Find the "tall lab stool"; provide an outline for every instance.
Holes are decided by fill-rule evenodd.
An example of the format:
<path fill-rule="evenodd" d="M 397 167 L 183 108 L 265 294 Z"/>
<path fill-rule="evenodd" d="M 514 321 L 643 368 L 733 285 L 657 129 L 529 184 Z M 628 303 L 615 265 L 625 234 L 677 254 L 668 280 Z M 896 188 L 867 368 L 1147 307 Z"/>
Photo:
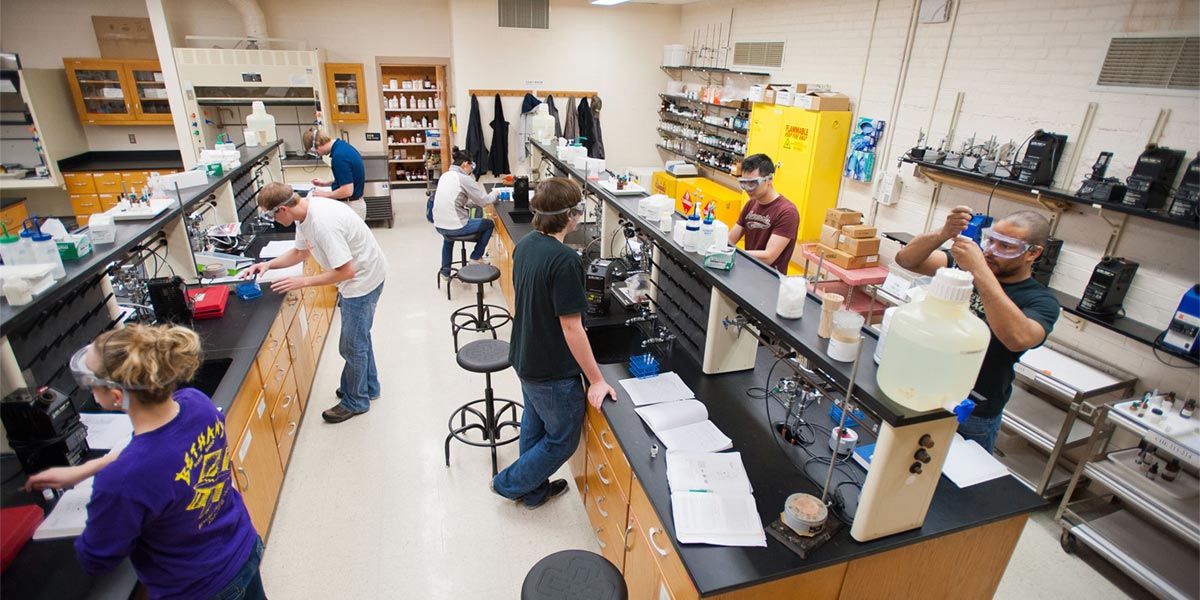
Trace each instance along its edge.
<path fill-rule="evenodd" d="M 568 599 L 609 600 L 628 600 L 628 590 L 621 573 L 614 565 L 602 556 L 582 550 L 564 550 L 550 555 L 542 559 L 528 572 L 521 589 L 521 600 L 555 600 Z"/>
<path fill-rule="evenodd" d="M 468 371 L 485 374 L 486 385 L 483 398 L 469 402 L 453 411 L 448 422 L 449 433 L 445 441 L 445 464 L 449 466 L 451 441 L 455 440 L 471 446 L 490 448 L 493 477 L 498 473 L 496 448 L 518 440 L 520 422 L 517 408 L 523 409 L 523 405 L 516 401 L 494 398 L 490 374 L 509 368 L 509 344 L 505 340 L 485 340 L 469 342 L 457 352 L 456 357 L 458 365 Z M 468 438 L 467 432 L 478 430 L 482 436 L 482 441 Z M 503 429 L 511 427 L 510 437 L 503 437 Z M 503 420 L 508 412 L 508 420 Z"/>
<path fill-rule="evenodd" d="M 461 235 L 443 235 L 444 239 L 460 245 L 460 258 L 457 260 L 452 260 L 449 266 L 450 273 L 446 281 L 447 285 L 447 299 L 450 300 L 451 296 L 450 284 L 458 275 L 459 270 L 469 264 L 467 248 L 467 243 L 476 243 L 480 238 L 480 232 Z M 440 264 L 436 276 L 439 290 L 442 281 Z"/>
<path fill-rule="evenodd" d="M 456 278 L 465 283 L 477 285 L 477 300 L 475 305 L 463 307 L 453 312 L 450 317 L 455 350 L 459 351 L 458 334 L 462 331 L 480 332 L 491 331 L 493 339 L 497 338 L 496 330 L 512 321 L 512 316 L 505 307 L 484 303 L 484 284 L 494 282 L 500 278 L 500 270 L 494 266 L 481 264 L 470 264 L 458 269 Z"/>

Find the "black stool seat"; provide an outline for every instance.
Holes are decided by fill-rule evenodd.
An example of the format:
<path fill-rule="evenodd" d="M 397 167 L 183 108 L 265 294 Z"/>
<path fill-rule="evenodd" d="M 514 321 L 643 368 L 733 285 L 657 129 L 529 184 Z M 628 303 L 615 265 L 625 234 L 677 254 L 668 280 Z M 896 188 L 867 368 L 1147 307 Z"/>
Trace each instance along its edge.
<path fill-rule="evenodd" d="M 444 235 L 443 237 L 455 242 L 471 242 L 478 241 L 481 235 L 481 232 L 475 232 L 475 233 L 456 235 Z"/>
<path fill-rule="evenodd" d="M 469 242 L 478 242 L 483 232 L 475 232 L 475 233 L 456 235 L 443 235 L 443 238 L 454 243 L 461 243 L 460 250 L 460 258 L 451 262 L 449 266 L 449 272 L 445 277 L 447 280 L 447 300 L 451 299 L 450 282 L 454 279 L 458 278 L 460 269 L 468 265 L 467 251 L 466 244 Z M 438 287 L 440 289 L 443 277 L 439 267 L 439 271 L 436 278 Z"/>
<path fill-rule="evenodd" d="M 534 565 L 524 580 L 520 600 L 556 600 L 569 599 L 606 600 L 628 600 L 627 586 L 619 570 L 604 557 L 591 552 L 579 550 L 564 550 L 547 556 Z"/>
<path fill-rule="evenodd" d="M 491 282 L 499 279 L 500 275 L 499 269 L 492 265 L 480 264 L 468 264 L 458 270 L 458 279 L 463 282 L 469 284 L 482 284 Z"/>
<path fill-rule="evenodd" d="M 459 366 L 466 370 L 477 373 L 494 373 L 508 368 L 512 365 L 509 361 L 509 342 L 501 340 L 488 340 L 484 339 L 471 342 L 462 347 L 455 356 Z"/>

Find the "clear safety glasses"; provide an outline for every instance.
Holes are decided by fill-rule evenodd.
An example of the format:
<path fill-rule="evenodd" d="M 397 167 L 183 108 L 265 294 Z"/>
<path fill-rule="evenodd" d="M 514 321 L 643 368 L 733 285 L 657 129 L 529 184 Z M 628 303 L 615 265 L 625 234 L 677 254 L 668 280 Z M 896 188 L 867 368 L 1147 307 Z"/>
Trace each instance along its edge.
<path fill-rule="evenodd" d="M 88 344 L 76 352 L 69 361 L 69 368 L 74 378 L 81 388 L 88 389 L 95 387 L 103 387 L 113 389 L 141 389 L 137 386 L 130 386 L 108 379 L 99 376 L 86 366 L 86 355 L 93 345 Z"/>
<path fill-rule="evenodd" d="M 1036 246 L 1018 238 L 1014 238 L 997 232 L 990 228 L 986 228 L 981 231 L 981 247 L 985 254 L 989 252 L 998 258 L 1007 259 L 1017 258 Z"/>
<path fill-rule="evenodd" d="M 741 188 L 746 191 L 753 191 L 758 188 L 761 183 L 773 178 L 773 175 L 764 176 L 755 178 L 739 178 L 738 182 Z"/>
<path fill-rule="evenodd" d="M 572 216 L 578 217 L 584 215 L 586 206 L 585 202 L 581 201 L 575 205 L 570 207 L 554 211 L 542 211 L 535 209 L 531 209 L 535 214 L 545 216 L 552 216 L 567 213 L 569 212 Z"/>
<path fill-rule="evenodd" d="M 296 198 L 293 194 L 293 198 L 269 210 L 259 209 L 259 214 L 263 219 L 272 223 L 276 223 L 276 215 L 280 209 L 286 206 L 294 206 L 296 203 Z"/>

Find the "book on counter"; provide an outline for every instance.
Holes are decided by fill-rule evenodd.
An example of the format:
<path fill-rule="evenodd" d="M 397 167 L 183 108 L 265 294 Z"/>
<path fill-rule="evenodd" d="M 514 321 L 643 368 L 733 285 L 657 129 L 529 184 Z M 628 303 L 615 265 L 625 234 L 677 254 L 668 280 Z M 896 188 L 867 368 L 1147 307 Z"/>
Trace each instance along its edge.
<path fill-rule="evenodd" d="M 672 513 L 676 539 L 681 543 L 693 543 L 730 546 L 766 546 L 766 537 L 752 492 L 750 482 L 739 453 L 701 453 L 669 451 L 667 455 L 667 473 L 671 494 Z"/>
<path fill-rule="evenodd" d="M 724 434 L 709 420 L 706 406 L 697 400 L 692 399 L 654 404 L 635 409 L 637 413 L 666 447 L 673 450 L 696 452 L 718 452 L 732 448 L 732 440 Z"/>
<path fill-rule="evenodd" d="M 694 392 L 673 372 L 665 372 L 646 378 L 629 378 L 618 381 L 629 395 L 634 405 L 639 407 L 653 404 L 669 402 L 695 398 Z"/>

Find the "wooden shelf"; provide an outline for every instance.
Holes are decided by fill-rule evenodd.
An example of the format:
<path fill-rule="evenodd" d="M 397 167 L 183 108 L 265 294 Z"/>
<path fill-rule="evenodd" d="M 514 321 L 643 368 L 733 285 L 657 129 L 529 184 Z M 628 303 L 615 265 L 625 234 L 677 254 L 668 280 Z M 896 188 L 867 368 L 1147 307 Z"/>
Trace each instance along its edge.
<path fill-rule="evenodd" d="M 395 89 L 383 88 L 382 91 L 386 93 L 409 93 L 413 92 L 420 93 L 435 93 L 441 91 L 439 88 L 429 89 Z"/>
<path fill-rule="evenodd" d="M 388 162 L 393 164 L 402 163 L 424 163 L 426 159 L 424 158 L 419 158 L 415 159 L 405 159 L 393 160 L 389 159 Z"/>
<path fill-rule="evenodd" d="M 745 157 L 745 153 L 702 142 L 695 138 L 691 138 L 660 128 L 656 128 L 659 132 L 678 139 L 682 139 L 693 142 L 699 145 L 735 155 L 736 156 Z"/>
<path fill-rule="evenodd" d="M 116 84 L 119 86 L 121 82 L 118 80 L 81 80 L 75 80 L 79 83 L 86 84 Z"/>
<path fill-rule="evenodd" d="M 729 104 L 718 104 L 692 99 L 682 96 L 659 93 L 659 97 L 665 99 L 675 101 L 687 102 L 706 106 L 741 111 L 749 111 L 752 109 L 741 106 Z"/>
<path fill-rule="evenodd" d="M 386 145 L 389 147 L 401 147 L 422 146 L 422 147 L 426 145 L 423 142 L 421 143 L 395 143 Z"/>
<path fill-rule="evenodd" d="M 717 74 L 768 77 L 772 76 L 768 73 L 747 71 L 733 70 L 725 68 L 715 67 L 674 66 L 666 66 L 664 65 L 659 68 L 666 71 L 676 70 L 674 71 L 684 71 L 701 72 Z"/>
<path fill-rule="evenodd" d="M 385 128 L 386 131 L 427 131 L 433 129 L 433 127 L 419 127 L 415 128 Z"/>
<path fill-rule="evenodd" d="M 660 117 L 665 116 L 681 120 L 682 122 L 689 123 L 694 123 L 705 126 L 732 132 L 742 135 L 748 135 L 748 131 L 705 122 L 699 119 L 678 114 L 659 110 Z"/>
<path fill-rule="evenodd" d="M 418 112 L 422 113 L 427 112 L 438 112 L 442 109 L 438 108 L 418 109 L 408 109 L 388 108 L 384 108 L 385 112 Z"/>

